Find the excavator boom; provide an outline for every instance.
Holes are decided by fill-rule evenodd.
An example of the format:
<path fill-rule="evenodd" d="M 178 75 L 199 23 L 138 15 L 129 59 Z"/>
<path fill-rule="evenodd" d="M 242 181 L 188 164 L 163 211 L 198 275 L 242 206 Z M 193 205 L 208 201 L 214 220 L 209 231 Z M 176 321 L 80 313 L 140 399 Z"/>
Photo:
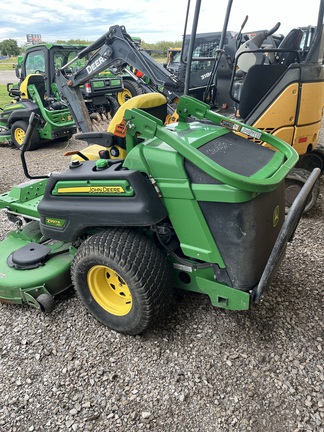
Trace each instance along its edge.
<path fill-rule="evenodd" d="M 57 73 L 55 80 L 60 94 L 67 103 L 77 125 L 82 132 L 92 131 L 92 124 L 79 87 L 93 77 L 103 71 L 110 68 L 120 70 L 129 65 L 140 71 L 150 78 L 150 86 L 147 91 L 154 90 L 164 94 L 170 102 L 176 98 L 183 94 L 184 85 L 171 73 L 156 61 L 147 53 L 138 47 L 127 32 L 124 26 L 115 25 L 110 27 L 109 31 L 102 36 L 96 41 L 78 53 L 77 59 L 81 59 L 88 54 L 94 52 L 84 67 L 72 75 L 66 76 L 65 71 L 69 64 L 64 65 Z"/>

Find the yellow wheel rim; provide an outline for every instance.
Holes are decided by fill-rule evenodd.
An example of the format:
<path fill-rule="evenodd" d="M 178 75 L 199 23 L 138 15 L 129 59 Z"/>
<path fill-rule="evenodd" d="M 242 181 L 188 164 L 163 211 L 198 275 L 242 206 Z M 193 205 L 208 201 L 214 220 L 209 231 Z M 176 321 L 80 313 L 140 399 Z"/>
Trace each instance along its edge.
<path fill-rule="evenodd" d="M 132 98 L 132 94 L 128 89 L 124 89 L 123 91 L 118 93 L 117 96 L 117 100 L 119 104 L 120 105 L 121 105 L 127 101 L 128 99 Z"/>
<path fill-rule="evenodd" d="M 128 314 L 132 307 L 132 296 L 127 285 L 117 272 L 106 266 L 102 265 L 98 265 L 91 268 L 88 273 L 87 279 L 90 292 L 95 301 L 104 309 L 108 312 L 116 316 L 123 316 Z"/>
<path fill-rule="evenodd" d="M 16 141 L 18 145 L 22 145 L 25 137 L 25 132 L 22 128 L 18 128 L 14 131 L 14 135 L 15 141 Z"/>

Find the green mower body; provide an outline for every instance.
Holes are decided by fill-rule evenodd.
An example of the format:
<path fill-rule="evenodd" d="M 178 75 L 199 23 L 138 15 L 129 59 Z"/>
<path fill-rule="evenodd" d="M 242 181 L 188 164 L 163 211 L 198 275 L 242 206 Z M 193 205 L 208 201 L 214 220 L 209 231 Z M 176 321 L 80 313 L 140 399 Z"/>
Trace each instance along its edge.
<path fill-rule="evenodd" d="M 179 123 L 163 126 L 160 120 L 138 109 L 127 110 L 125 114 L 127 129 L 126 141 L 127 155 L 125 160 L 98 159 L 72 162 L 66 171 L 53 173 L 48 179 L 30 182 L 16 187 L 0 197 L 0 207 L 6 208 L 9 216 L 23 218 L 27 223 L 9 235 L 0 245 L 0 301 L 36 304 L 39 292 L 53 297 L 73 284 L 89 311 L 107 326 L 123 333 L 136 334 L 143 331 L 171 298 L 170 286 L 208 295 L 214 306 L 235 310 L 247 310 L 257 303 L 271 282 L 301 216 L 304 204 L 319 174 L 314 172 L 285 220 L 284 179 L 299 158 L 294 149 L 273 136 L 211 112 L 207 104 L 182 96 L 178 105 Z M 273 148 L 262 147 L 247 138 L 257 137 Z"/>
<path fill-rule="evenodd" d="M 43 142 L 66 138 L 69 139 L 78 130 L 67 106 L 53 98 L 44 98 L 45 90 L 45 81 L 43 75 L 29 75 L 26 80 L 26 93 L 22 93 L 21 90 L 11 89 L 9 94 L 13 95 L 17 93 L 16 99 L 11 103 L 5 105 L 0 113 L 0 143 L 11 143 L 16 147 L 21 149 L 27 129 L 29 120 L 31 113 L 39 115 L 41 119 L 31 138 L 29 149 L 32 150 L 37 149 Z"/>

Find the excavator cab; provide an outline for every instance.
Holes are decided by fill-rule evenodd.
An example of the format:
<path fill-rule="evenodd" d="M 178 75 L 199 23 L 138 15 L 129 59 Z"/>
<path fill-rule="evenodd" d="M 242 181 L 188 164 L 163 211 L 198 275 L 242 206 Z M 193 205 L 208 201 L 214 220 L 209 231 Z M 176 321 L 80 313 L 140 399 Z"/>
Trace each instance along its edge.
<path fill-rule="evenodd" d="M 324 172 L 324 148 L 319 141 L 324 109 L 324 70 L 323 59 L 324 37 L 323 19 L 324 15 L 324 0 L 320 0 L 316 26 L 311 26 L 294 28 L 282 39 L 278 45 L 271 48 L 264 42 L 276 33 L 280 26 L 279 22 L 270 30 L 259 31 L 243 42 L 236 52 L 229 85 L 219 79 L 223 74 L 220 60 L 210 76 L 210 100 L 216 99 L 215 108 L 228 117 L 234 117 L 249 125 L 265 131 L 283 140 L 292 146 L 299 155 L 299 162 L 287 177 L 286 194 L 286 207 L 287 213 L 295 198 L 314 168 L 319 168 Z M 319 179 L 305 208 L 305 212 L 310 211 L 315 204 L 319 191 Z M 225 19 L 223 34 L 225 35 L 230 12 L 228 10 L 227 21 Z M 262 145 L 265 144 L 256 138 L 250 139 Z M 229 91 L 225 93 L 227 84 Z"/>

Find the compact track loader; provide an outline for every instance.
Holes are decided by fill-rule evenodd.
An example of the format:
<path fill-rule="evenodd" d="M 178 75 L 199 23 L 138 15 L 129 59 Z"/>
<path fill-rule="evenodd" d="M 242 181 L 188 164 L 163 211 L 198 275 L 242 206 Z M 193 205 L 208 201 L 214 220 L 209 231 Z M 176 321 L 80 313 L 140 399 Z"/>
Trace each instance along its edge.
<path fill-rule="evenodd" d="M 91 156 L 91 146 L 73 156 L 66 170 L 43 177 L 32 178 L 29 174 L 24 155 L 38 118 L 32 115 L 21 155 L 25 175 L 31 179 L 0 196 L 0 205 L 12 220 L 17 220 L 17 226 L 0 244 L 0 302 L 27 304 L 39 310 L 51 311 L 55 304 L 55 296 L 73 285 L 88 311 L 103 324 L 116 331 L 132 335 L 141 333 L 165 311 L 172 300 L 172 289 L 183 289 L 208 295 L 213 306 L 234 310 L 247 310 L 258 304 L 269 285 L 285 253 L 287 242 L 292 239 L 307 199 L 320 173 L 319 168 L 313 171 L 285 218 L 284 179 L 298 160 L 298 154 L 292 147 L 274 136 L 213 112 L 208 105 L 188 96 L 181 97 L 178 104 L 179 122 L 164 126 L 167 109 L 166 99 L 160 93 L 150 93 L 130 99 L 120 109 L 121 123 L 116 124 L 114 131 L 92 135 L 98 151 L 96 157 Z M 249 141 L 250 136 L 270 144 L 271 149 Z M 126 158 L 115 158 L 117 148 L 125 150 Z M 84 137 L 91 143 L 91 132 Z"/>

